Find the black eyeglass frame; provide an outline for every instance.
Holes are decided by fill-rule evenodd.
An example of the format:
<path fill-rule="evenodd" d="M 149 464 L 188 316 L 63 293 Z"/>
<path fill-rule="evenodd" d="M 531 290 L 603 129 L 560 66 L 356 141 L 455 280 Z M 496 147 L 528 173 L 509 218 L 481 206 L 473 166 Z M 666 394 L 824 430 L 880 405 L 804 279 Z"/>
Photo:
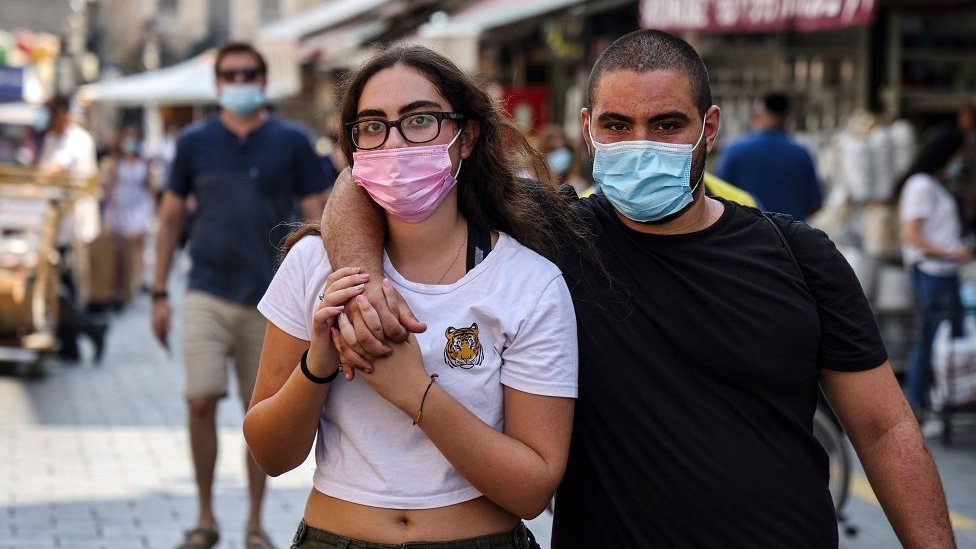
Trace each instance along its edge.
<path fill-rule="evenodd" d="M 351 141 L 355 148 L 361 150 L 374 150 L 383 146 L 389 138 L 391 128 L 396 127 L 401 136 L 407 142 L 413 144 L 421 144 L 430 142 L 438 138 L 440 134 L 442 123 L 445 119 L 455 121 L 459 123 L 467 119 L 466 115 L 454 112 L 438 111 L 421 111 L 408 113 L 393 121 L 376 118 L 363 118 L 352 121 L 345 124 L 350 136 Z M 437 132 L 432 138 L 422 141 L 413 141 L 405 136 L 401 128 L 402 122 L 408 118 L 420 115 L 426 115 L 435 117 L 438 121 L 437 128 Z M 355 126 L 364 122 L 378 122 L 384 124 L 385 128 L 385 134 L 383 140 L 376 146 L 367 148 L 359 146 L 357 142 L 356 136 L 353 132 Z"/>
<path fill-rule="evenodd" d="M 218 79 L 224 82 L 238 82 L 238 76 L 242 77 L 242 81 L 250 83 L 256 81 L 266 73 L 259 68 L 249 68 L 247 69 L 228 69 L 216 70 L 215 73 Z"/>

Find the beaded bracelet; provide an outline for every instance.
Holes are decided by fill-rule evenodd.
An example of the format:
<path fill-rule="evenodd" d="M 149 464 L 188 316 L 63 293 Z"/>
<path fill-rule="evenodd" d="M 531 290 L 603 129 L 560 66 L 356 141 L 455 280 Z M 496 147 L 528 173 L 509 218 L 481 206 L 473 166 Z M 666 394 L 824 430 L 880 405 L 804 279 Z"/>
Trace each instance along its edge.
<path fill-rule="evenodd" d="M 424 392 L 421 402 L 419 411 L 416 417 L 413 422 L 413 425 L 417 425 L 421 419 L 423 413 L 423 409 L 426 399 L 431 387 L 435 382 L 438 376 L 439 375 L 435 373 L 430 375 L 430 381 L 427 387 Z"/>
<path fill-rule="evenodd" d="M 312 374 L 308 368 L 307 361 L 307 356 L 310 349 L 306 349 L 301 357 L 300 364 L 301 370 L 307 379 L 317 384 L 326 384 L 331 382 L 338 376 L 341 366 L 334 371 L 333 373 L 326 377 L 320 377 Z"/>

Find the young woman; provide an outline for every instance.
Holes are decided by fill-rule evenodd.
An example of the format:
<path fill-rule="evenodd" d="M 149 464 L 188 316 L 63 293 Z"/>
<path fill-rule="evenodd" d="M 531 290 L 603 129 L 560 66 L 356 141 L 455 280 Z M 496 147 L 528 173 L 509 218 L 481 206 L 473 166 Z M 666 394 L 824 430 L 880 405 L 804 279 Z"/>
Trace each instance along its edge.
<path fill-rule="evenodd" d="M 911 165 L 896 187 L 895 195 L 898 199 L 903 259 L 905 265 L 911 267 L 916 310 L 916 339 L 910 352 L 907 374 L 908 400 L 918 415 L 928 407 L 928 391 L 932 374 L 931 351 L 938 324 L 945 319 L 953 320 L 957 332 L 962 321 L 958 274 L 960 265 L 971 258 L 971 253 L 961 239 L 962 225 L 956 200 L 945 186 L 952 162 L 958 162 L 964 136 L 952 127 L 935 131 L 923 142 Z"/>
<path fill-rule="evenodd" d="M 385 51 L 369 61 L 346 81 L 343 98 L 341 143 L 357 181 L 385 211 L 388 230 L 383 285 L 389 300 L 397 290 L 429 329 L 394 347 L 391 356 L 375 361 L 373 371 L 339 379 L 334 326 L 345 302 L 354 297 L 367 316 L 374 310 L 361 293 L 367 277 L 351 267 L 332 271 L 319 236 L 296 236 L 259 308 L 269 321 L 256 388 L 244 425 L 245 436 L 256 461 L 273 476 L 301 465 L 318 433 L 314 482 L 294 548 L 369 548 L 409 542 L 433 547 L 450 540 L 456 549 L 528 547 L 528 534 L 520 519 L 534 517 L 546 507 L 565 469 L 577 381 L 576 325 L 572 302 L 560 271 L 541 254 L 553 257 L 560 237 L 538 221 L 546 216 L 571 220 L 569 205 L 553 187 L 539 186 L 537 192 L 551 194 L 550 207 L 543 212 L 514 179 L 527 163 L 534 174 L 547 175 L 543 160 L 484 91 L 447 59 L 425 48 L 412 46 Z"/>
<path fill-rule="evenodd" d="M 154 202 L 149 182 L 149 164 L 141 155 L 138 129 L 126 126 L 121 132 L 121 137 L 117 146 L 105 160 L 103 169 L 106 177 L 107 196 L 105 214 L 105 221 L 114 236 L 116 262 L 115 301 L 120 304 L 128 302 L 134 292 L 143 287 L 143 256 L 145 241 L 154 213 Z"/>

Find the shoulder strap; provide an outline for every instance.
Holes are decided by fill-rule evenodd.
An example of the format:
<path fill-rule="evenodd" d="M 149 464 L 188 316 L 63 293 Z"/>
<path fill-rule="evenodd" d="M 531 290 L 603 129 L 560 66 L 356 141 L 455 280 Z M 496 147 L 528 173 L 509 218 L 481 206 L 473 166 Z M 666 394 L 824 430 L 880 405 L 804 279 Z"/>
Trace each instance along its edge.
<path fill-rule="evenodd" d="M 491 231 L 470 222 L 468 224 L 468 239 L 466 259 L 466 270 L 469 271 L 482 262 L 491 250 Z"/>
<path fill-rule="evenodd" d="M 793 251 L 788 239 L 778 224 L 773 217 L 778 215 L 763 211 L 762 215 L 769 223 L 783 244 L 788 255 L 796 270 L 799 274 L 807 293 L 812 297 L 813 295 L 808 285 L 802 269 Z M 790 225 L 794 222 L 790 221 Z"/>

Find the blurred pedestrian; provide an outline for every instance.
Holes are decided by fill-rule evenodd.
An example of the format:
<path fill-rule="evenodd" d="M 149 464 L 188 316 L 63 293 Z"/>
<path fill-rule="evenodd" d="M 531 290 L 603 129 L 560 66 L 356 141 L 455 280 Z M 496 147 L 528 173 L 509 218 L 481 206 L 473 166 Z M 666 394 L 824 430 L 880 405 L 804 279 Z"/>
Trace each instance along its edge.
<path fill-rule="evenodd" d="M 325 194 L 325 200 L 328 200 L 328 194 L 338 175 L 342 170 L 349 166 L 345 158 L 339 145 L 339 135 L 340 129 L 339 116 L 337 112 L 331 111 L 324 116 L 323 131 L 324 146 L 325 148 L 322 152 L 322 166 L 328 188 Z"/>
<path fill-rule="evenodd" d="M 62 213 L 55 241 L 60 260 L 59 312 L 57 332 L 58 343 L 58 356 L 70 364 L 81 358 L 78 343 L 78 335 L 85 335 L 93 342 L 94 358 L 97 363 L 103 355 L 107 325 L 92 318 L 82 308 L 78 298 L 74 264 L 76 246 L 89 244 L 97 238 L 101 230 L 99 204 L 95 196 L 83 194 L 75 197 L 72 206 Z M 37 168 L 43 176 L 54 176 L 69 186 L 85 185 L 92 178 L 97 176 L 96 152 L 93 137 L 79 124 L 79 113 L 73 112 L 70 98 L 63 96 L 55 96 L 47 102 L 36 127 L 44 132 Z"/>
<path fill-rule="evenodd" d="M 928 395 L 932 376 L 931 353 L 937 327 L 944 320 L 951 319 L 956 335 L 961 331 L 962 309 L 959 291 L 959 266 L 971 258 L 971 252 L 961 238 L 962 225 L 956 200 L 946 187 L 948 166 L 959 162 L 964 144 L 963 135 L 955 128 L 938 128 L 922 143 L 910 167 L 897 183 L 893 198 L 898 201 L 903 263 L 911 269 L 912 285 L 916 310 L 916 337 L 909 355 L 907 378 L 907 392 L 910 403 L 921 420 L 929 405 Z"/>
<path fill-rule="evenodd" d="M 770 93 L 754 104 L 752 124 L 755 131 L 728 146 L 722 157 L 715 175 L 751 194 L 768 211 L 788 214 L 800 222 L 821 208 L 822 194 L 812 159 L 808 151 L 789 136 L 786 127 L 790 106 L 789 98 L 783 93 Z"/>
<path fill-rule="evenodd" d="M 181 126 L 174 122 L 168 122 L 165 127 L 165 131 L 162 139 L 158 147 L 150 156 L 150 177 L 151 187 L 155 202 L 160 202 L 165 184 L 168 179 L 170 167 L 176 154 L 176 144 L 180 134 Z"/>
<path fill-rule="evenodd" d="M 105 187 L 105 223 L 113 238 L 116 261 L 115 302 L 126 303 L 137 290 L 143 288 L 143 254 L 146 236 L 150 228 L 155 208 L 150 185 L 149 163 L 142 155 L 142 149 L 138 129 L 130 126 L 122 129 L 117 144 L 103 163 L 103 183 Z"/>
<path fill-rule="evenodd" d="M 558 184 L 566 183 L 572 186 L 577 193 L 581 193 L 590 186 L 590 182 L 580 176 L 577 169 L 578 159 L 576 151 L 565 135 L 561 128 L 555 125 L 547 125 L 542 131 L 539 139 L 540 145 L 540 150 L 545 156 L 548 167 Z"/>
<path fill-rule="evenodd" d="M 959 199 L 961 204 L 963 228 L 966 233 L 976 233 L 976 103 L 969 102 L 963 105 L 957 112 L 956 124 L 964 139 L 962 150 L 957 160 L 947 166 L 947 181 L 949 188 Z"/>
<path fill-rule="evenodd" d="M 960 159 L 958 172 L 947 174 L 970 186 L 976 186 L 976 103 L 970 102 L 962 106 L 957 113 L 957 126 L 964 139 L 964 146 Z"/>
<path fill-rule="evenodd" d="M 277 242 L 289 229 L 281 223 L 297 220 L 296 201 L 302 218 L 314 220 L 322 214 L 324 182 L 320 163 L 303 131 L 271 115 L 264 106 L 268 67 L 262 55 L 249 44 L 237 42 L 219 48 L 214 66 L 220 114 L 186 130 L 179 139 L 159 213 L 152 318 L 153 329 L 158 340 L 168 348 L 172 313 L 166 284 L 182 224 L 187 198 L 195 195 L 198 204 L 190 236 L 191 269 L 184 304 L 183 346 L 190 441 L 197 486 L 199 511 L 195 526 L 186 533 L 182 549 L 211 548 L 219 539 L 218 523 L 211 503 L 217 447 L 216 413 L 218 401 L 228 393 L 228 357 L 233 358 L 239 395 L 245 407 L 250 400 L 260 357 L 265 320 L 255 307 L 272 279 Z M 247 549 L 264 549 L 272 546 L 261 527 L 261 509 L 266 477 L 247 453 L 249 508 L 245 529 Z"/>

